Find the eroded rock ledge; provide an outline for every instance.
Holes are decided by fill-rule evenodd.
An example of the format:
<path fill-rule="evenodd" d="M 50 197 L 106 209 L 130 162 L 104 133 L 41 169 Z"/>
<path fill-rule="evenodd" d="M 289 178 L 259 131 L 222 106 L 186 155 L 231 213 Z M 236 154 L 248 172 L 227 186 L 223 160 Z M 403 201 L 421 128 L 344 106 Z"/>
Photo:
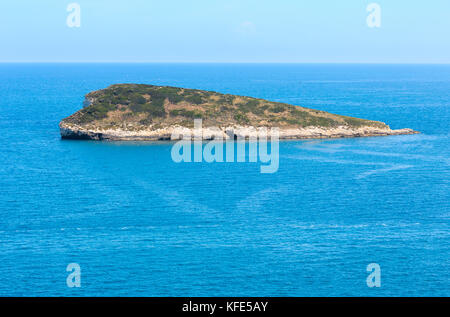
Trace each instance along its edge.
<path fill-rule="evenodd" d="M 217 139 L 229 140 L 230 139 L 244 139 L 262 137 L 271 135 L 271 129 L 257 128 L 249 126 L 234 126 L 218 128 L 208 128 L 196 129 L 177 126 L 152 130 L 147 130 L 131 131 L 120 129 L 95 129 L 89 130 L 76 125 L 60 122 L 61 135 L 63 139 L 100 140 L 123 141 L 162 141 L 179 140 L 186 136 L 185 138 L 193 140 L 198 139 L 208 140 Z M 333 128 L 312 127 L 302 128 L 279 128 L 279 140 L 294 139 L 335 138 L 365 137 L 374 136 L 405 135 L 420 133 L 411 129 L 403 129 L 393 130 L 389 128 L 369 127 L 352 128 L 344 126 Z"/>

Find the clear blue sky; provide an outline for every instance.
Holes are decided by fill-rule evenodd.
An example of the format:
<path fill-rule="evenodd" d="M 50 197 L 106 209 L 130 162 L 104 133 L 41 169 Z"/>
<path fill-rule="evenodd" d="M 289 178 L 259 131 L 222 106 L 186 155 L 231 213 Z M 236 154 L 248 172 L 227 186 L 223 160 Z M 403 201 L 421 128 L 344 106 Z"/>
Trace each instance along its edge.
<path fill-rule="evenodd" d="M 0 62 L 304 62 L 441 63 L 450 63 L 450 0 L 342 0 L 167 0 L 1 0 L 0 5 Z M 81 28 L 69 28 L 66 24 L 66 7 L 72 1 L 81 5 Z M 366 7 L 371 1 L 381 5 L 381 28 L 369 28 L 366 23 Z"/>

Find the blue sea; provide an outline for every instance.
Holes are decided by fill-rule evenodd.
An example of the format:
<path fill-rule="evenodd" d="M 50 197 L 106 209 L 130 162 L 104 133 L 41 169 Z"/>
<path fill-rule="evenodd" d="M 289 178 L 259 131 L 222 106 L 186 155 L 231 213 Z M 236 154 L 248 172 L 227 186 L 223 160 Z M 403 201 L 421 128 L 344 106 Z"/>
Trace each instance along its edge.
<path fill-rule="evenodd" d="M 450 65 L 216 64 L 0 64 L 0 296 L 450 296 Z M 187 87 L 268 99 L 346 115 L 382 121 L 394 128 L 412 128 L 422 133 L 415 135 L 325 140 L 284 141 L 280 143 L 279 170 L 272 174 L 260 174 L 260 163 L 174 163 L 171 158 L 172 143 L 131 143 L 61 140 L 58 125 L 60 120 L 81 108 L 85 93 L 116 83 L 141 83 Z M 78 263 L 81 269 L 81 287 L 69 288 L 66 283 L 68 263 Z M 368 287 L 366 279 L 370 273 L 366 269 L 370 263 L 377 263 L 381 270 L 381 287 Z"/>

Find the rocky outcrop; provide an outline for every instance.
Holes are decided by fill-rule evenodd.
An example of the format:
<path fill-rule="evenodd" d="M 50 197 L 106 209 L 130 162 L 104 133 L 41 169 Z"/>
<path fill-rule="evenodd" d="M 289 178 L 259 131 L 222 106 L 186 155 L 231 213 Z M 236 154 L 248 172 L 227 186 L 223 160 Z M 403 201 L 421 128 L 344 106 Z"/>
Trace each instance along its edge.
<path fill-rule="evenodd" d="M 339 115 L 323 111 L 250 97 L 225 94 L 209 91 L 172 87 L 134 84 L 119 84 L 87 94 L 83 108 L 60 122 L 61 137 L 65 139 L 106 140 L 143 140 L 147 141 L 168 140 L 177 140 L 183 138 L 210 140 L 211 139 L 252 139 L 265 136 L 267 129 L 278 129 L 278 139 L 340 138 L 352 137 L 380 136 L 419 133 L 410 129 L 391 130 L 389 126 L 382 122 Z M 196 119 L 201 119 L 202 126 L 195 126 Z"/>
<path fill-rule="evenodd" d="M 249 126 L 233 126 L 217 128 L 207 128 L 197 129 L 178 126 L 155 129 L 144 129 L 135 131 L 131 130 L 113 129 L 86 129 L 84 127 L 62 122 L 60 124 L 61 135 L 63 139 L 105 140 L 118 141 L 164 141 L 186 139 L 196 140 L 200 139 L 205 140 L 220 139 L 224 140 L 235 139 L 254 139 L 260 137 L 272 136 L 275 129 L 257 128 Z M 333 128 L 314 127 L 298 128 L 278 128 L 278 136 L 280 140 L 297 139 L 343 138 L 358 137 L 381 136 L 415 134 L 419 132 L 409 129 L 403 129 L 393 130 L 389 128 L 369 127 L 352 128 L 344 126 Z"/>

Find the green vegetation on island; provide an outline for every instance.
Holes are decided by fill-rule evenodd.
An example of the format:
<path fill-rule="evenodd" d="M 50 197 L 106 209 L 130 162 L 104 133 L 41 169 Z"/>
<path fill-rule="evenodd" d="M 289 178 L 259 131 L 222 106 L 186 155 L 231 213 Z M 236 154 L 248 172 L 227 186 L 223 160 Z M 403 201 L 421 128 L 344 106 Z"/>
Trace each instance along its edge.
<path fill-rule="evenodd" d="M 339 115 L 317 110 L 254 98 L 201 90 L 172 87 L 137 84 L 117 84 L 104 89 L 92 92 L 85 96 L 87 103 L 84 108 L 63 120 L 63 122 L 89 127 L 114 128 L 137 130 L 144 128 L 160 128 L 177 125 L 188 127 L 193 127 L 193 119 L 198 118 L 203 119 L 203 126 L 215 126 L 219 127 L 232 126 L 276 127 L 284 128 L 323 127 L 331 128 L 341 126 L 345 126 L 355 128 L 365 126 L 388 128 L 384 123 Z"/>

